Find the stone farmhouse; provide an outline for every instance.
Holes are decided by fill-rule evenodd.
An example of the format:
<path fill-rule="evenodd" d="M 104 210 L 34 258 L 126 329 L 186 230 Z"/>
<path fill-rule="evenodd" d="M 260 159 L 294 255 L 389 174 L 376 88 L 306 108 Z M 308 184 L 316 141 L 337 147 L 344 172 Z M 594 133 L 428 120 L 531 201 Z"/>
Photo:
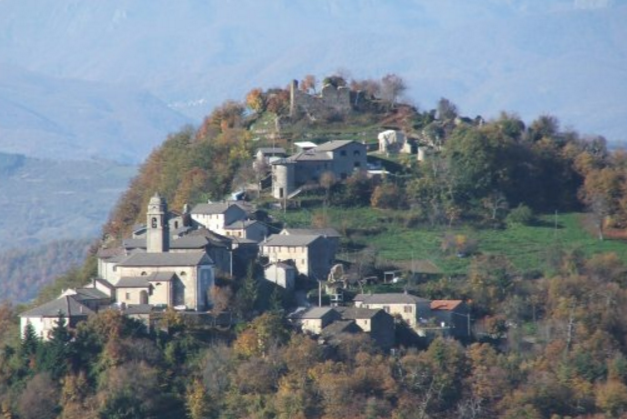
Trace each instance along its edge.
<path fill-rule="evenodd" d="M 358 294 L 353 300 L 356 307 L 360 307 L 374 309 L 381 309 L 390 314 L 400 318 L 413 328 L 417 328 L 419 323 L 419 319 L 428 317 L 430 313 L 430 300 L 419 297 L 406 293 L 384 293 L 380 294 Z"/>
<path fill-rule="evenodd" d="M 406 293 L 385 293 L 381 294 L 358 294 L 354 299 L 354 306 L 373 309 L 380 309 L 403 321 L 420 335 L 424 337 L 436 334 L 442 334 L 459 338 L 469 337 L 471 333 L 471 323 L 469 307 L 461 300 L 429 300 Z"/>
<path fill-rule="evenodd" d="M 260 244 L 260 254 L 268 258 L 268 263 L 291 262 L 294 266 L 299 274 L 305 275 L 316 280 L 325 280 L 335 260 L 335 254 L 334 247 L 331 240 L 319 234 L 295 235 L 275 234 Z"/>
<path fill-rule="evenodd" d="M 284 159 L 275 160 L 272 164 L 272 196 L 278 199 L 286 198 L 301 186 L 308 183 L 318 183 L 324 173 L 330 173 L 338 180 L 343 180 L 350 176 L 357 171 L 365 171 L 367 167 L 367 149 L 365 145 L 351 140 L 333 140 L 308 150 L 299 152 Z"/>
<path fill-rule="evenodd" d="M 344 334 L 363 333 L 368 333 L 373 340 L 381 347 L 386 349 L 392 347 L 395 341 L 394 335 L 395 327 L 393 317 L 381 309 L 374 309 L 347 307 L 311 307 L 294 313 L 289 316 L 290 322 L 306 333 L 321 337 L 321 341 L 332 344 L 340 343 Z"/>

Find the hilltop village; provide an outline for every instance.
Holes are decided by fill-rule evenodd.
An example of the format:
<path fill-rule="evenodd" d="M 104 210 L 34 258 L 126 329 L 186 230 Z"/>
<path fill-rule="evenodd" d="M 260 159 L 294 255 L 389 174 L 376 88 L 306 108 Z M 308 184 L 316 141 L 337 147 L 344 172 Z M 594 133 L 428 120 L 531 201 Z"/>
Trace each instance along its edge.
<path fill-rule="evenodd" d="M 346 273 L 350 266 L 337 259 L 341 235 L 332 228 L 284 228 L 280 230 L 266 222 L 254 205 L 243 200 L 231 200 L 185 205 L 180 213 L 169 210 L 166 200 L 157 193 L 150 200 L 146 209 L 146 223 L 134 226 L 132 235 L 113 248 L 105 245 L 97 253 L 98 275 L 82 287 L 64 290 L 59 298 L 20 314 L 22 333 L 30 326 L 41 339 L 47 339 L 61 316 L 73 327 L 93 313 L 108 309 L 119 310 L 124 314 L 144 321 L 149 328 L 168 309 L 191 315 L 215 312 L 214 289 L 217 276 L 245 276 L 249 266 L 257 265 L 263 268 L 258 279 L 281 289 L 281 293 L 294 303 L 286 311 L 286 319 L 297 329 L 331 343 L 346 333 L 366 333 L 383 348 L 395 347 L 395 327 L 400 322 L 421 337 L 452 336 L 467 340 L 471 334 L 471 318 L 466 302 L 459 300 L 430 300 L 406 293 L 358 294 L 351 300 L 343 298 L 363 283 L 363 279 Z M 302 191 L 302 186 L 318 181 L 325 172 L 343 181 L 357 172 L 368 172 L 366 145 L 353 141 L 331 141 L 318 145 L 306 143 L 296 144 L 300 151 L 288 157 L 282 148 L 259 148 L 252 164 L 270 164 L 272 173 L 272 194 L 280 203 Z M 388 131 L 379 136 L 385 152 L 402 134 Z M 313 283 L 318 285 L 320 296 L 331 297 L 325 307 L 316 297 L 312 303 L 306 296 Z M 221 307 L 221 311 L 229 312 L 229 307 Z"/>

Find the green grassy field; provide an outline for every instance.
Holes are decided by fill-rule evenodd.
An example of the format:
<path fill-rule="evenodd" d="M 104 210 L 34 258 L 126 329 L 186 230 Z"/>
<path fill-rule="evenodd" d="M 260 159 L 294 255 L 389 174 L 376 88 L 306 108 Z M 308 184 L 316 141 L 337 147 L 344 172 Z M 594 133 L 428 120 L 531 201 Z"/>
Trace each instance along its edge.
<path fill-rule="evenodd" d="M 444 226 L 433 227 L 425 225 L 414 227 L 405 227 L 404 222 L 412 213 L 405 211 L 383 211 L 370 208 L 355 208 L 351 209 L 329 208 L 327 212 L 331 225 L 343 235 L 344 252 L 348 252 L 347 247 L 369 246 L 376 249 L 378 260 L 407 261 L 425 259 L 434 263 L 446 274 L 465 274 L 473 256 L 460 258 L 455 255 L 445 254 L 441 249 L 442 240 L 447 235 L 463 235 L 477 242 L 477 254 L 501 254 L 507 256 L 514 266 L 521 272 L 538 271 L 543 272 L 549 269 L 550 257 L 558 250 L 570 251 L 578 250 L 589 256 L 598 253 L 616 252 L 621 259 L 627 259 L 627 243 L 615 240 L 600 241 L 583 228 L 584 214 L 572 213 L 540 216 L 534 226 L 516 226 L 503 229 L 479 229 L 465 225 L 448 228 Z M 323 210 L 319 208 L 311 210 L 295 210 L 285 214 L 277 212 L 274 216 L 292 227 L 302 227 L 310 225 L 313 214 Z"/>

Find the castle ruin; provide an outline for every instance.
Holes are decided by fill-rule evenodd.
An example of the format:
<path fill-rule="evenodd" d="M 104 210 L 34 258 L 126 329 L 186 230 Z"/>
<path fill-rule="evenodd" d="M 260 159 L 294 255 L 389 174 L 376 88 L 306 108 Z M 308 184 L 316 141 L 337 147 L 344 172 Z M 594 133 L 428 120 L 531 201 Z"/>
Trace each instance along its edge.
<path fill-rule="evenodd" d="M 293 80 L 290 85 L 290 117 L 294 117 L 302 113 L 314 119 L 328 115 L 330 113 L 336 113 L 345 114 L 352 110 L 350 93 L 350 89 L 345 86 L 337 87 L 331 84 L 325 84 L 322 88 L 320 95 L 313 95 L 298 89 L 298 80 Z"/>

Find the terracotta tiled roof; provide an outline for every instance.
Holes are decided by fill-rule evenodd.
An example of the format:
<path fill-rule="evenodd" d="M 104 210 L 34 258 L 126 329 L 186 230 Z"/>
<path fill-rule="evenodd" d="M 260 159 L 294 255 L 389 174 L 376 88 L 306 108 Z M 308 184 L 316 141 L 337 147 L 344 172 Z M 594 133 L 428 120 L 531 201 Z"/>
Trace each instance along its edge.
<path fill-rule="evenodd" d="M 453 310 L 459 306 L 464 301 L 460 300 L 432 300 L 430 306 L 431 310 Z"/>

